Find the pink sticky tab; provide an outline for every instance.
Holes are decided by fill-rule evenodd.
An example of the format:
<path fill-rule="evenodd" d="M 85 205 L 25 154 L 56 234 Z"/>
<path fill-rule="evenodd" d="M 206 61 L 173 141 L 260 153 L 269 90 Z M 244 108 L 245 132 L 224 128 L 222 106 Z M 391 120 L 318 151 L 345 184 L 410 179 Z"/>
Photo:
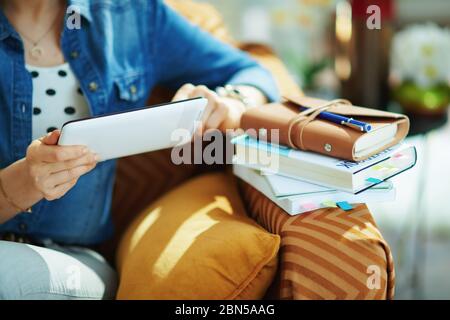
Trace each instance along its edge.
<path fill-rule="evenodd" d="M 318 209 L 319 206 L 315 205 L 317 204 L 311 203 L 306 203 L 302 205 L 302 207 L 305 211 L 306 210 L 310 211 Z"/>
<path fill-rule="evenodd" d="M 406 157 L 404 154 L 399 153 L 392 156 L 394 157 L 392 158 L 397 159 L 402 159 Z"/>

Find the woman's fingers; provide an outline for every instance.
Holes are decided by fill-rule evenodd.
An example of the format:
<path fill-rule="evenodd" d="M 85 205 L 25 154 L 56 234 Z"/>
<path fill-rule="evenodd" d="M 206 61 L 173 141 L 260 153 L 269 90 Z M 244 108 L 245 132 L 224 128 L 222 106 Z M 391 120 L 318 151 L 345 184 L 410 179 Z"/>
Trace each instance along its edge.
<path fill-rule="evenodd" d="M 240 102 L 233 99 L 222 98 L 215 92 L 209 89 L 205 86 L 195 86 L 191 84 L 187 84 L 180 88 L 174 98 L 174 101 L 191 98 L 202 97 L 206 98 L 208 101 L 207 105 L 201 119 L 202 124 L 198 129 L 196 133 L 198 137 L 201 133 L 207 129 L 219 129 L 227 127 L 234 128 L 239 126 L 240 116 L 245 110 L 245 106 L 239 106 Z"/>
<path fill-rule="evenodd" d="M 214 112 L 217 107 L 217 105 L 219 102 L 219 96 L 214 92 L 210 90 L 205 86 L 198 86 L 190 93 L 190 98 L 201 97 L 205 97 L 208 101 L 207 105 L 201 119 L 202 124 L 199 128 L 198 131 L 200 132 L 205 130 L 207 121 Z"/>
<path fill-rule="evenodd" d="M 39 162 L 43 162 L 54 163 L 67 161 L 79 158 L 87 154 L 90 151 L 84 146 L 57 146 L 41 144 L 33 150 L 32 156 L 33 160 L 38 160 Z"/>
<path fill-rule="evenodd" d="M 52 189 L 47 193 L 45 195 L 46 200 L 51 201 L 56 200 L 60 198 L 65 195 L 68 191 L 74 187 L 78 180 L 79 179 L 74 179 L 70 181 L 59 185 Z"/>
<path fill-rule="evenodd" d="M 93 169 L 95 168 L 96 164 L 91 164 L 89 165 L 85 165 L 66 170 L 51 174 L 45 182 L 45 186 L 43 187 L 47 190 L 44 194 L 50 193 L 54 188 L 60 185 L 65 184 L 71 181 L 76 180 Z"/>
<path fill-rule="evenodd" d="M 204 125 L 206 121 L 212 113 L 216 106 L 218 98 L 217 94 L 210 90 L 205 86 L 197 86 L 191 93 L 191 98 L 199 97 L 203 97 L 207 99 L 208 101 L 206 108 L 202 116 L 201 120 L 203 124 Z"/>
<path fill-rule="evenodd" d="M 196 88 L 194 85 L 190 84 L 185 84 L 179 89 L 175 95 L 172 100 L 173 102 L 178 101 L 189 99 L 190 97 L 191 92 Z"/>
<path fill-rule="evenodd" d="M 33 141 L 27 150 L 26 159 L 30 180 L 33 184 L 35 189 L 48 200 L 53 200 L 58 199 L 74 186 L 80 177 L 95 168 L 98 158 L 93 154 L 84 146 L 58 146 L 57 143 L 61 133 L 57 130 L 40 139 Z"/>
<path fill-rule="evenodd" d="M 85 155 L 76 159 L 55 163 L 51 163 L 47 165 L 48 171 L 50 174 L 59 172 L 86 165 L 92 165 L 98 162 L 99 161 L 98 156 L 92 153 L 89 153 Z"/>
<path fill-rule="evenodd" d="M 224 121 L 227 117 L 228 113 L 228 109 L 224 103 L 220 102 L 218 102 L 212 113 L 206 121 L 205 125 L 206 129 L 216 129 L 220 127 L 220 126 Z"/>

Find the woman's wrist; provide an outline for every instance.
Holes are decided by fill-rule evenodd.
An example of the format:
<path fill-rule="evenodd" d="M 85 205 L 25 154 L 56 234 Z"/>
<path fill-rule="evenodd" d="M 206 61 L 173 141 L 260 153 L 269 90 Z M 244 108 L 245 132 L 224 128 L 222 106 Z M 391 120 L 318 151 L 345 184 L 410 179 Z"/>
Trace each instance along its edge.
<path fill-rule="evenodd" d="M 0 223 L 9 220 L 19 213 L 23 212 L 42 199 L 42 194 L 35 188 L 30 176 L 28 167 L 25 159 L 21 159 L 8 167 L 0 171 L 0 177 L 3 189 L 0 193 Z"/>
<path fill-rule="evenodd" d="M 225 85 L 227 86 L 217 88 L 216 91 L 220 96 L 234 99 L 240 101 L 244 105 L 246 109 L 260 106 L 267 103 L 267 99 L 263 92 L 255 87 L 243 85 L 233 86 L 235 85 Z"/>
<path fill-rule="evenodd" d="M 267 98 L 263 92 L 257 88 L 252 86 L 240 85 L 241 86 L 236 86 L 240 93 L 248 102 L 247 104 L 251 107 L 257 107 L 265 104 L 269 102 Z"/>

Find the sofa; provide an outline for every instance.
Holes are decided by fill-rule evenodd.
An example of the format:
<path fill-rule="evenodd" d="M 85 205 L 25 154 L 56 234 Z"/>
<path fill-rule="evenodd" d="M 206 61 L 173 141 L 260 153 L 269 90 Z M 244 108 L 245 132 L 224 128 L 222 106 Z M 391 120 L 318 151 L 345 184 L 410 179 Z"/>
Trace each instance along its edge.
<path fill-rule="evenodd" d="M 372 216 L 365 205 L 358 205 L 352 212 L 345 212 L 335 208 L 323 209 L 297 216 L 289 216 L 251 186 L 231 177 L 230 168 L 225 165 L 175 165 L 170 161 L 171 149 L 119 159 L 112 209 L 116 232 L 112 239 L 98 248 L 111 262 L 117 261 L 117 250 L 127 230 L 140 213 L 168 192 L 183 186 L 187 188 L 192 179 L 204 179 L 224 181 L 237 190 L 246 215 L 270 234 L 280 238 L 275 260 L 262 276 L 266 283 L 258 287 L 256 295 L 245 294 L 242 290 L 237 294 L 220 296 L 214 295 L 195 296 L 202 298 L 244 299 L 248 298 L 285 299 L 393 299 L 395 278 L 392 256 L 388 246 L 377 228 Z M 302 91 L 292 79 L 281 61 L 269 47 L 258 44 L 236 42 L 229 34 L 218 11 L 209 4 L 183 0 L 168 0 L 167 3 L 192 22 L 221 40 L 249 53 L 273 74 L 283 95 L 301 95 Z M 170 101 L 174 93 L 166 88 L 158 87 L 154 91 L 148 104 Z M 168 295 L 159 298 L 190 298 L 178 295 L 167 288 Z M 185 197 L 189 197 L 186 192 L 178 196 L 179 201 L 188 201 Z M 379 276 L 378 281 L 372 277 Z M 120 273 L 123 267 L 118 266 Z M 211 292 L 215 290 L 212 285 Z"/>

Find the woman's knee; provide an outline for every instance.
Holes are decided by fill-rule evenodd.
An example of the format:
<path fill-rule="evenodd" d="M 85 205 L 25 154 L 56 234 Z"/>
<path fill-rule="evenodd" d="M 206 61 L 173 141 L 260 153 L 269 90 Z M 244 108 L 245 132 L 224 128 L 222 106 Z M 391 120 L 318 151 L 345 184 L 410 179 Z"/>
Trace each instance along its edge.
<path fill-rule="evenodd" d="M 115 273 L 109 266 L 105 266 L 102 271 L 97 265 L 95 270 L 86 265 L 85 261 L 81 262 L 77 259 L 61 252 L 45 248 L 10 242 L 0 241 L 0 288 L 0 299 L 113 299 L 117 282 Z"/>
<path fill-rule="evenodd" d="M 49 273 L 43 260 L 32 250 L 27 245 L 12 242 L 0 241 L 0 299 L 21 299 L 29 293 L 48 290 L 48 288 L 42 288 L 45 284 L 50 282 L 49 277 Z"/>

